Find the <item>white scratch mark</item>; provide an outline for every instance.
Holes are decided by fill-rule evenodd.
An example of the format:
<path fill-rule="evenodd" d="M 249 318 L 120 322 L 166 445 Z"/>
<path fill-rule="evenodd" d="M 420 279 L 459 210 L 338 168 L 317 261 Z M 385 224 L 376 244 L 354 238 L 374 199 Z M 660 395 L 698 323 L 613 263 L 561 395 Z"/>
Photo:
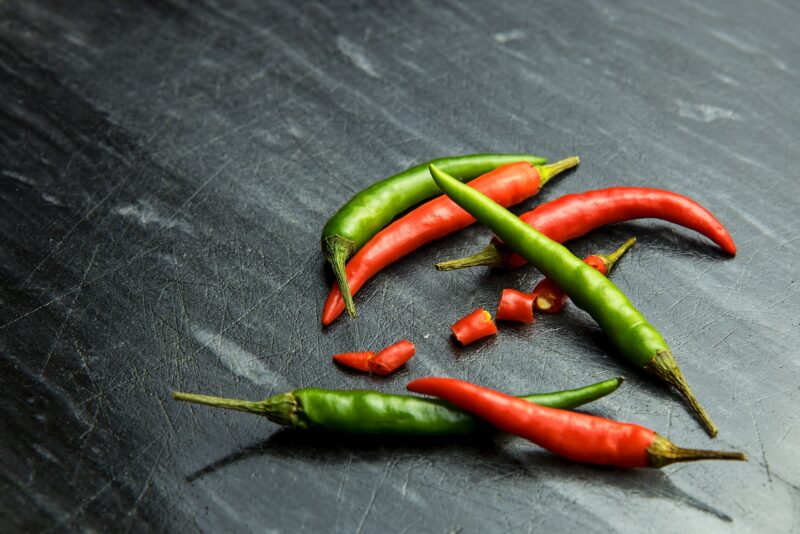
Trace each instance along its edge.
<path fill-rule="evenodd" d="M 195 340 L 215 354 L 226 367 L 233 373 L 258 385 L 264 385 L 277 386 L 280 382 L 255 355 L 250 353 L 232 341 L 199 326 L 193 325 L 190 330 Z"/>
<path fill-rule="evenodd" d="M 740 85 L 738 81 L 733 78 L 722 73 L 715 73 L 714 76 L 724 83 L 734 86 L 739 87 Z"/>
<path fill-rule="evenodd" d="M 3 175 L 7 176 L 27 185 L 35 186 L 37 183 L 30 178 L 26 176 L 16 172 L 8 170 L 3 170 L 2 173 Z"/>
<path fill-rule="evenodd" d="M 412 61 L 401 58 L 396 58 L 399 62 L 414 71 L 421 74 L 425 74 L 427 72 L 413 61 Z"/>
<path fill-rule="evenodd" d="M 86 40 L 80 35 L 70 32 L 65 35 L 65 39 L 79 47 L 86 48 L 87 46 Z"/>
<path fill-rule="evenodd" d="M 760 221 L 747 211 L 736 206 L 732 206 L 733 210 L 737 213 L 744 219 L 756 228 L 762 235 L 772 239 L 777 239 L 778 236 L 774 230 Z"/>
<path fill-rule="evenodd" d="M 718 107 L 701 104 L 692 104 L 678 99 L 676 102 L 679 108 L 678 112 L 681 117 L 687 118 L 708 123 L 721 119 L 738 120 L 738 117 L 734 111 Z"/>
<path fill-rule="evenodd" d="M 344 36 L 339 36 L 336 40 L 337 46 L 341 53 L 349 59 L 353 64 L 355 66 L 373 78 L 379 78 L 381 77 L 368 57 L 367 57 L 362 48 L 349 41 Z"/>
<path fill-rule="evenodd" d="M 168 254 L 159 253 L 155 256 L 170 265 L 175 266 L 177 266 L 179 262 L 177 258 L 174 255 Z"/>
<path fill-rule="evenodd" d="M 58 206 L 63 206 L 63 205 L 59 199 L 54 196 L 47 193 L 43 193 L 42 198 L 47 202 L 53 205 Z"/>
<path fill-rule="evenodd" d="M 42 457 L 48 460 L 53 463 L 60 463 L 58 459 L 46 448 L 38 444 L 35 443 L 31 445 L 37 453 Z"/>
<path fill-rule="evenodd" d="M 143 225 L 156 224 L 163 228 L 176 228 L 190 235 L 194 234 L 192 227 L 185 221 L 171 217 L 165 217 L 159 214 L 148 201 L 138 200 L 136 205 L 130 204 L 115 207 L 112 213 L 125 217 L 131 218 Z"/>
<path fill-rule="evenodd" d="M 525 31 L 520 29 L 513 29 L 508 31 L 495 33 L 494 36 L 495 41 L 501 44 L 504 44 L 508 42 L 517 41 L 523 40 L 527 35 Z"/>
<path fill-rule="evenodd" d="M 770 60 L 779 70 L 784 71 L 784 72 L 788 70 L 787 64 L 781 60 L 775 58 L 771 58 Z"/>
<path fill-rule="evenodd" d="M 720 40 L 731 45 L 741 51 L 749 53 L 757 53 L 761 52 L 760 49 L 750 44 L 735 36 L 719 30 L 711 29 L 709 33 Z"/>

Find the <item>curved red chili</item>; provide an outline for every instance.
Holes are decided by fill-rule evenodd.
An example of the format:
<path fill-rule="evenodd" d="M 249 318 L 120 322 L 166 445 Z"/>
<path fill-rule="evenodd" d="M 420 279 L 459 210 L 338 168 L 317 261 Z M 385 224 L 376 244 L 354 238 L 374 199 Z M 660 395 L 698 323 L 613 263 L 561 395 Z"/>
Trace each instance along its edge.
<path fill-rule="evenodd" d="M 393 222 L 370 239 L 347 263 L 345 271 L 350 292 L 353 296 L 368 280 L 387 266 L 427 243 L 439 239 L 474 223 L 475 219 L 446 196 L 442 195 L 422 205 Z M 505 207 L 519 203 L 538 193 L 542 184 L 557 173 L 575 166 L 580 161 L 576 156 L 547 166 L 534 166 L 525 161 L 502 166 L 469 182 L 470 186 L 482 192 Z M 321 318 L 323 325 L 330 325 L 346 308 L 338 285 L 334 284 L 325 303 Z"/>
<path fill-rule="evenodd" d="M 707 459 L 746 460 L 746 456 L 742 453 L 685 449 L 678 447 L 653 431 L 636 424 L 619 422 L 595 416 L 536 405 L 499 392 L 457 379 L 429 377 L 415 380 L 407 385 L 407 389 L 413 392 L 435 396 L 486 420 L 501 430 L 523 437 L 558 455 L 580 462 L 616 466 L 625 468 L 662 467 L 671 463 Z"/>
<path fill-rule="evenodd" d="M 697 231 L 713 241 L 729 254 L 736 254 L 736 246 L 729 232 L 707 209 L 688 197 L 662 189 L 635 187 L 615 187 L 567 195 L 544 204 L 520 216 L 522 220 L 554 241 L 560 243 L 580 237 L 592 230 L 613 223 L 648 218 L 658 218 Z M 509 250 L 494 237 L 491 245 L 471 257 L 437 263 L 438 270 L 450 270 L 468 267 L 483 266 L 515 268 L 527 263 L 521 256 Z"/>
<path fill-rule="evenodd" d="M 534 321 L 533 306 L 535 296 L 531 293 L 525 293 L 514 289 L 506 288 L 502 292 L 495 317 L 499 320 L 513 321 L 525 323 L 530 323 Z"/>
<path fill-rule="evenodd" d="M 463 345 L 468 345 L 490 335 L 496 334 L 497 330 L 495 323 L 492 321 L 491 314 L 481 307 L 470 314 L 458 320 L 458 321 L 450 327 L 457 340 Z"/>

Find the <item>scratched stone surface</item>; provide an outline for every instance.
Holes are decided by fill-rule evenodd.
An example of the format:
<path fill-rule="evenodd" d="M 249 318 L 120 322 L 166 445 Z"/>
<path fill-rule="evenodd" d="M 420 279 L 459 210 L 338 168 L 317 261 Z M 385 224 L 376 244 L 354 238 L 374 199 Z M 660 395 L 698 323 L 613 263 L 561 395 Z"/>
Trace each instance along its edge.
<path fill-rule="evenodd" d="M 607 532 L 797 532 L 800 527 L 800 403 L 798 263 L 800 8 L 793 1 L 601 2 L 296 2 L 282 1 L 67 2 L 6 0 L 0 4 L 0 419 L 0 531 L 462 532 L 603 530 Z M 722 430 L 710 441 L 676 395 L 620 360 L 593 321 L 574 306 L 524 327 L 502 327 L 497 337 L 465 349 L 450 340 L 448 325 L 480 304 L 492 310 L 502 287 L 531 288 L 539 276 L 534 270 L 435 272 L 432 263 L 475 251 L 490 235 L 479 225 L 424 248 L 378 275 L 356 298 L 361 317 L 321 329 L 319 315 L 331 281 L 317 243 L 322 224 L 350 196 L 374 181 L 432 157 L 483 151 L 533 151 L 553 158 L 581 154 L 581 168 L 549 184 L 538 199 L 614 185 L 643 185 L 677 190 L 707 205 L 732 231 L 740 252 L 730 259 L 703 237 L 657 220 L 617 224 L 570 243 L 577 255 L 609 250 L 632 234 L 640 240 L 611 277 L 668 339 L 688 379 Z M 587 408 L 588 412 L 646 425 L 684 446 L 743 450 L 749 463 L 706 462 L 631 472 L 572 464 L 508 435 L 433 440 L 345 437 L 287 431 L 255 416 L 178 404 L 168 397 L 174 389 L 253 399 L 303 386 L 401 391 L 410 379 L 432 374 L 460 377 L 514 393 L 556 390 L 625 374 L 624 388 Z M 396 375 L 378 379 L 342 371 L 329 361 L 333 352 L 380 348 L 405 336 L 417 343 L 418 355 Z"/>

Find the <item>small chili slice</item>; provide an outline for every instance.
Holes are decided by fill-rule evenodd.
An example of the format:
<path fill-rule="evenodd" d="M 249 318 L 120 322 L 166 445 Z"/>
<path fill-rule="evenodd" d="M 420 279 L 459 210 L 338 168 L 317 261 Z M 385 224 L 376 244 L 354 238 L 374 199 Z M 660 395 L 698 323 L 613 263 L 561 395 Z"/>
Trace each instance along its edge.
<path fill-rule="evenodd" d="M 499 429 L 525 438 L 556 454 L 578 462 L 616 466 L 625 468 L 660 467 L 673 463 L 709 459 L 732 460 L 746 460 L 744 453 L 732 452 L 682 449 L 649 429 L 636 424 L 619 422 L 592 415 L 546 407 L 529 403 L 503 393 L 460 380 L 449 378 L 429 377 L 415 380 L 407 385 L 407 389 L 413 392 L 435 396 L 488 421 Z"/>
<path fill-rule="evenodd" d="M 485 337 L 496 334 L 497 330 L 495 323 L 492 320 L 491 314 L 483 308 L 478 308 L 477 310 L 459 320 L 450 327 L 458 341 L 465 346 Z"/>
<path fill-rule="evenodd" d="M 548 313 L 556 313 L 560 311 L 566 303 L 568 298 L 566 293 L 556 284 L 548 278 L 544 278 L 537 284 L 532 292 L 533 300 L 533 307 L 538 311 Z M 609 256 L 598 254 L 588 256 L 582 261 L 593 268 L 607 277 L 611 270 L 616 263 L 636 242 L 636 238 L 632 237 L 611 254 Z"/>
<path fill-rule="evenodd" d="M 406 363 L 415 353 L 415 347 L 413 343 L 407 340 L 402 340 L 384 349 L 368 362 L 369 370 L 374 373 L 383 376 L 388 375 Z"/>
<path fill-rule="evenodd" d="M 403 340 L 384 349 L 378 353 L 372 352 L 350 352 L 337 354 L 332 357 L 334 361 L 339 364 L 359 371 L 368 372 L 383 376 L 390 374 L 407 362 L 415 353 L 415 348 L 414 344 L 407 340 Z"/>
<path fill-rule="evenodd" d="M 333 360 L 338 364 L 357 370 L 365 372 L 370 372 L 370 361 L 374 359 L 376 355 L 374 352 L 349 352 L 345 353 L 340 353 L 333 356 Z"/>
<path fill-rule="evenodd" d="M 513 321 L 525 323 L 530 323 L 534 321 L 533 307 L 534 301 L 534 295 L 531 293 L 526 293 L 513 289 L 507 288 L 502 291 L 500 301 L 497 309 L 496 316 L 497 320 Z"/>

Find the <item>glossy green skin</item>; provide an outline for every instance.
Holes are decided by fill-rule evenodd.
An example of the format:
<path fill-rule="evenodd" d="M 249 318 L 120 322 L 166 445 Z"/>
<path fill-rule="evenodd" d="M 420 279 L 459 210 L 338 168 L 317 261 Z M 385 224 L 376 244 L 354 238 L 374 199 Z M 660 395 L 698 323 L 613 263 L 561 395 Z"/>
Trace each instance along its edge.
<path fill-rule="evenodd" d="M 432 169 L 433 176 L 442 191 L 479 221 L 487 226 L 510 248 L 519 254 L 559 286 L 577 306 L 588 312 L 608 335 L 624 357 L 640 367 L 645 367 L 661 351 L 669 352 L 669 348 L 661 335 L 610 280 L 572 254 L 567 248 L 551 240 L 487 197 L 474 189 L 462 184 L 452 177 Z"/>
<path fill-rule="evenodd" d="M 427 199 L 440 193 L 430 176 L 428 168 L 429 162 L 408 169 L 398 174 L 373 184 L 355 195 L 330 218 L 323 229 L 321 239 L 337 236 L 350 240 L 355 247 L 353 252 L 361 248 L 365 243 L 399 214 L 411 207 Z M 538 156 L 527 154 L 475 154 L 464 156 L 444 158 L 431 161 L 446 171 L 464 181 L 477 177 L 503 165 L 526 160 L 533 165 L 543 165 L 548 160 Z"/>
<path fill-rule="evenodd" d="M 294 391 L 290 394 L 298 405 L 289 422 L 293 427 L 304 429 L 315 428 L 338 432 L 372 434 L 419 435 L 440 435 L 467 434 L 488 429 L 488 425 L 480 419 L 457 409 L 442 401 L 405 395 L 386 394 L 367 390 L 338 391 L 313 388 L 302 388 Z M 615 378 L 573 390 L 525 396 L 523 399 L 545 406 L 566 409 L 570 409 L 600 398 L 616 390 L 622 382 L 622 378 Z"/>

